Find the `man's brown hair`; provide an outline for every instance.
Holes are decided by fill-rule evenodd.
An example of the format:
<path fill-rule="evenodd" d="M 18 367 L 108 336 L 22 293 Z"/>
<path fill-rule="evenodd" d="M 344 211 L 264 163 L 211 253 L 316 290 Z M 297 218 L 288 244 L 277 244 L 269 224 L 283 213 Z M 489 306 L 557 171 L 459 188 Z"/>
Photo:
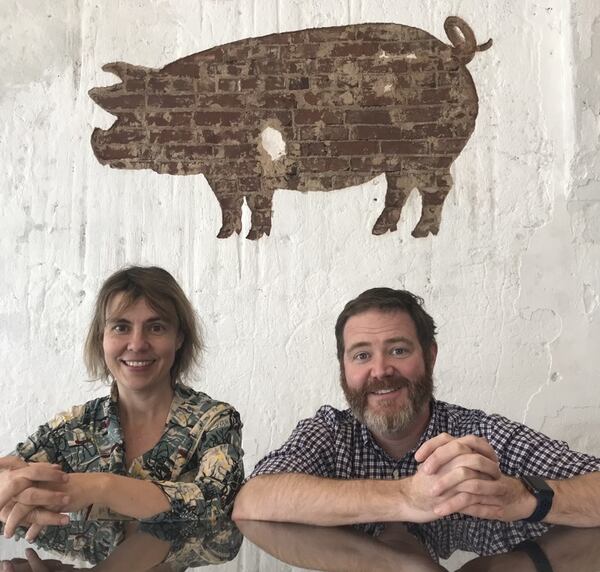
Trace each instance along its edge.
<path fill-rule="evenodd" d="M 337 346 L 337 355 L 339 362 L 343 365 L 343 357 L 345 349 L 343 335 L 344 328 L 349 318 L 353 316 L 371 310 L 378 310 L 388 313 L 399 311 L 406 312 L 414 322 L 417 334 L 423 353 L 426 365 L 430 362 L 431 349 L 436 343 L 435 337 L 436 327 L 433 319 L 423 308 L 424 302 L 422 298 L 405 290 L 399 290 L 383 287 L 378 287 L 367 290 L 354 299 L 348 302 L 338 317 L 335 327 L 335 331 Z"/>

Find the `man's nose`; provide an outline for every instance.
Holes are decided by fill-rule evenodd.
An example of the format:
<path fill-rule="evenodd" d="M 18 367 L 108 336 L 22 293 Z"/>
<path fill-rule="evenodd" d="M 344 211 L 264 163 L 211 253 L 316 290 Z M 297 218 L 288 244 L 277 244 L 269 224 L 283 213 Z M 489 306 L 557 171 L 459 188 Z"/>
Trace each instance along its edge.
<path fill-rule="evenodd" d="M 393 368 L 389 356 L 382 354 L 373 356 L 371 364 L 371 377 L 380 379 L 389 376 L 393 374 Z"/>
<path fill-rule="evenodd" d="M 134 328 L 132 331 L 128 341 L 128 350 L 137 352 L 144 351 L 148 346 L 148 341 L 146 333 L 143 328 Z"/>

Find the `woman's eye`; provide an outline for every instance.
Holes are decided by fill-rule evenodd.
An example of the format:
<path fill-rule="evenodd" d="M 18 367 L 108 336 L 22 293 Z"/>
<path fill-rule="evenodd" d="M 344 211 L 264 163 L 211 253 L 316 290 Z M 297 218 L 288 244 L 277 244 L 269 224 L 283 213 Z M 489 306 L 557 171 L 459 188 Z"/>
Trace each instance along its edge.
<path fill-rule="evenodd" d="M 150 329 L 151 332 L 154 333 L 163 333 L 165 330 L 166 329 L 164 325 L 162 324 L 160 324 L 156 323 L 158 324 L 153 324 Z"/>
<path fill-rule="evenodd" d="M 128 330 L 127 326 L 122 324 L 117 324 L 112 327 L 113 332 L 120 334 L 122 333 L 126 333 Z"/>

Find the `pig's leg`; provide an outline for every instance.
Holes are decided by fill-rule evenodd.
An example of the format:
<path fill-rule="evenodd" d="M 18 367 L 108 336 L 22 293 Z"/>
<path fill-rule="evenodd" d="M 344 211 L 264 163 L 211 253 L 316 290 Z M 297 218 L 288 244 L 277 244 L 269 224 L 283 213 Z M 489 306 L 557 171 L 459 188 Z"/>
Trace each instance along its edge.
<path fill-rule="evenodd" d="M 222 216 L 222 225 L 217 237 L 220 238 L 226 238 L 230 236 L 235 232 L 239 235 L 242 229 L 241 212 L 243 197 L 232 194 L 223 195 L 215 193 L 221 208 Z"/>
<path fill-rule="evenodd" d="M 444 175 L 437 177 L 437 187 L 418 187 L 422 198 L 422 207 L 420 220 L 412 232 L 412 236 L 417 237 L 425 237 L 429 234 L 437 235 L 439 230 L 444 202 L 452 186 L 452 176 L 448 173 Z"/>
<path fill-rule="evenodd" d="M 414 185 L 409 180 L 402 177 L 397 177 L 391 178 L 387 175 L 388 186 L 385 198 L 385 205 L 372 230 L 373 235 L 381 235 L 388 231 L 392 232 L 397 230 L 397 224 L 401 214 L 402 209 Z"/>
<path fill-rule="evenodd" d="M 247 238 L 251 240 L 257 240 L 265 234 L 268 236 L 271 230 L 272 210 L 272 202 L 273 192 L 267 193 L 263 192 L 263 194 L 250 194 L 246 195 L 246 200 L 251 212 L 251 227 L 249 232 Z"/>

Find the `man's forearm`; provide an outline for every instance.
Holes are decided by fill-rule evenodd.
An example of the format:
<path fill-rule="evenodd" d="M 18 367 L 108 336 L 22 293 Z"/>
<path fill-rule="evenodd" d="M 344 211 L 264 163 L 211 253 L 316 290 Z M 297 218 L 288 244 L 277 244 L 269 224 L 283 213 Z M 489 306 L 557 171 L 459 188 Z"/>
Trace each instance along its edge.
<path fill-rule="evenodd" d="M 551 510 L 543 521 L 549 523 L 580 527 L 600 526 L 600 472 L 594 472 L 564 480 L 548 481 L 555 493 Z"/>
<path fill-rule="evenodd" d="M 401 480 L 343 480 L 324 478 L 296 473 L 285 474 L 263 475 L 253 478 L 244 485 L 236 498 L 233 514 L 234 520 L 265 520 L 281 522 L 293 522 L 326 526 L 372 522 L 408 520 L 408 509 Z"/>

